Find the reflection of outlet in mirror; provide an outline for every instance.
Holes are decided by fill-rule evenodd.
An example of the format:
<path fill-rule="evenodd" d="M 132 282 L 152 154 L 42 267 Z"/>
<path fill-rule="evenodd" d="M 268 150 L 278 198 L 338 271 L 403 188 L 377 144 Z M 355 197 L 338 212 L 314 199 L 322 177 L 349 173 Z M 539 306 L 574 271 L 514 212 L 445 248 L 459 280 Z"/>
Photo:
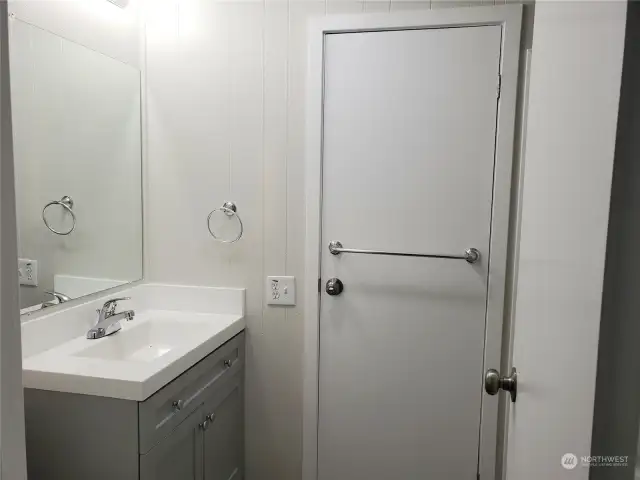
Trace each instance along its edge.
<path fill-rule="evenodd" d="M 291 276 L 269 276 L 266 280 L 266 291 L 267 303 L 271 305 L 295 305 L 295 277 Z"/>
<path fill-rule="evenodd" d="M 36 260 L 27 259 L 19 258 L 18 261 L 18 269 L 19 281 L 20 285 L 31 286 L 38 286 L 38 265 Z"/>

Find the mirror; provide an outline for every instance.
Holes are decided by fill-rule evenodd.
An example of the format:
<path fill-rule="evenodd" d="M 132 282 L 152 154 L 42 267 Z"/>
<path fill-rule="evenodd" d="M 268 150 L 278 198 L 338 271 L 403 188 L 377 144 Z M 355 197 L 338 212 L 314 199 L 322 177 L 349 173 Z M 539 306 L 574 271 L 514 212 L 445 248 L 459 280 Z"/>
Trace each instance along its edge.
<path fill-rule="evenodd" d="M 40 309 L 142 278 L 142 191 L 140 71 L 131 66 L 17 19 L 10 21 L 10 62 L 19 252 L 18 269 L 22 313 Z"/>

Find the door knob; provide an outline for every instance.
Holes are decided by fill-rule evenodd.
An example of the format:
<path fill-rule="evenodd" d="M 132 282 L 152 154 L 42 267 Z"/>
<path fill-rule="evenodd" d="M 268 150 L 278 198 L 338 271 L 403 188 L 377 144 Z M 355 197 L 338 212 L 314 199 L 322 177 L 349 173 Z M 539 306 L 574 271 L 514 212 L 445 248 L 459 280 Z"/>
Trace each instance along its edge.
<path fill-rule="evenodd" d="M 336 296 L 341 294 L 344 288 L 344 286 L 341 280 L 337 278 L 332 278 L 327 281 L 326 286 L 326 293 L 332 296 Z"/>
<path fill-rule="evenodd" d="M 517 371 L 515 367 L 513 367 L 510 376 L 501 377 L 498 371 L 494 369 L 487 370 L 485 377 L 485 391 L 490 395 L 496 395 L 501 389 L 510 393 L 512 402 L 516 402 L 517 392 Z"/>

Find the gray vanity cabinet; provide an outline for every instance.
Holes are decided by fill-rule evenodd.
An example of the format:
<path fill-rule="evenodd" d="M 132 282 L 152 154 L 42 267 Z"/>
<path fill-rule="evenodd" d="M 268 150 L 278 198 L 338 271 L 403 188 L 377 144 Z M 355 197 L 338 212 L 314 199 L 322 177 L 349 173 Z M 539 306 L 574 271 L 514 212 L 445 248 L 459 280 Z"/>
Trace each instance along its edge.
<path fill-rule="evenodd" d="M 244 333 L 240 333 L 142 402 L 121 399 L 30 389 L 25 389 L 25 414 L 29 480 L 86 480 L 244 480 Z"/>
<path fill-rule="evenodd" d="M 236 376 L 208 398 L 165 438 L 147 453 L 140 456 L 140 480 L 241 480 L 243 476 L 243 429 L 243 384 L 241 376 Z"/>
<path fill-rule="evenodd" d="M 229 387 L 203 405 L 205 417 L 208 422 L 203 430 L 203 440 L 204 480 L 239 480 L 243 478 L 243 467 L 244 461 L 243 450 L 243 433 L 244 429 L 243 418 L 243 383 L 238 381 L 232 383 Z"/>
<path fill-rule="evenodd" d="M 174 480 L 178 479 L 191 480 L 202 480 L 202 408 L 198 408 L 164 439 L 147 453 L 140 456 L 140 480 Z"/>

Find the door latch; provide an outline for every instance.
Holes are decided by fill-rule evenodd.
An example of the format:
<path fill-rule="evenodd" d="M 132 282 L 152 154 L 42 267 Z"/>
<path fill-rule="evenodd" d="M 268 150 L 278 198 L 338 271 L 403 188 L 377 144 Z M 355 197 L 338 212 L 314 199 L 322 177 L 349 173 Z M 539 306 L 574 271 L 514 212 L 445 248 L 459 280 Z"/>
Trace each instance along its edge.
<path fill-rule="evenodd" d="M 340 279 L 336 278 L 332 278 L 327 281 L 326 286 L 326 291 L 328 295 L 335 296 L 340 295 L 344 289 L 343 283 Z"/>

